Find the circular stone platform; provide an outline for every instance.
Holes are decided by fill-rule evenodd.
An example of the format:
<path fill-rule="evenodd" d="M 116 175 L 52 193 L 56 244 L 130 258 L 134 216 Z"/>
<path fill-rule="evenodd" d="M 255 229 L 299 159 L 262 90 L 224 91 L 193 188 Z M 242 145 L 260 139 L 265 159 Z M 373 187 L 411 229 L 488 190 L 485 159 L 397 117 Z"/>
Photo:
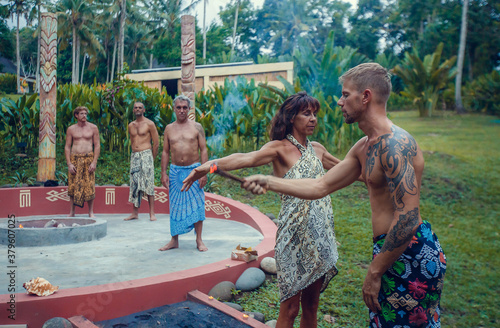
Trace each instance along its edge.
<path fill-rule="evenodd" d="M 17 220 L 16 228 L 11 228 L 5 223 L 0 223 L 0 244 L 5 245 L 9 245 L 9 239 L 15 240 L 15 246 L 20 247 L 27 246 L 31 247 L 36 246 L 49 246 L 65 244 L 70 244 L 97 240 L 106 236 L 107 232 L 107 221 L 102 219 L 66 218 L 45 218 L 47 219 L 25 220 Z M 44 227 L 47 225 L 51 225 L 51 227 Z M 54 220 L 54 222 L 49 221 Z"/>

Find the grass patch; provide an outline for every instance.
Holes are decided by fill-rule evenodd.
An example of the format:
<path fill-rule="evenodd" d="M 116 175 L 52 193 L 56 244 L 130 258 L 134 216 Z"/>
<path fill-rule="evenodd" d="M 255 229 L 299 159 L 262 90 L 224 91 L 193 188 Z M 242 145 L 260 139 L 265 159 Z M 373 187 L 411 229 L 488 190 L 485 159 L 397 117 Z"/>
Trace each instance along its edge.
<path fill-rule="evenodd" d="M 441 305 L 443 310 L 442 326 L 451 328 L 496 327 L 500 325 L 500 313 L 497 298 L 500 293 L 498 267 L 500 200 L 500 124 L 495 123 L 495 117 L 476 115 L 449 115 L 427 119 L 419 119 L 417 112 L 391 112 L 391 119 L 414 136 L 423 151 L 426 163 L 421 190 L 421 215 L 430 222 L 440 241 L 448 259 L 448 265 Z M 370 206 L 367 192 L 364 184 L 356 183 L 332 195 L 332 199 L 340 259 L 338 263 L 339 273 L 321 296 L 318 316 L 320 327 L 368 327 L 368 311 L 362 300 L 361 288 L 371 257 L 371 237 Z M 256 207 L 262 212 L 278 215 L 280 207 L 280 197 L 272 191 L 264 196 L 254 196 L 240 189 L 239 184 L 211 174 L 207 190 Z M 266 314 L 266 320 L 276 319 L 279 311 L 279 295 L 275 280 L 271 279 L 255 292 L 238 294 L 237 301 L 247 311 L 256 311 Z M 27 176 L 36 176 L 38 149 L 28 150 L 28 158 L 22 159 L 15 156 L 15 151 L 6 146 L 0 149 L 0 184 L 13 183 L 10 177 L 21 171 Z M 129 156 L 103 151 L 96 172 L 96 182 L 101 185 L 108 184 L 120 185 L 128 182 Z M 257 173 L 272 174 L 271 165 L 262 167 L 232 171 L 235 175 L 244 176 Z M 63 145 L 57 144 L 57 170 L 67 172 Z M 156 161 L 156 184 L 160 185 L 159 155 Z M 323 316 L 328 314 L 335 318 L 335 324 L 323 322 Z M 334 154 L 342 158 L 345 154 Z"/>

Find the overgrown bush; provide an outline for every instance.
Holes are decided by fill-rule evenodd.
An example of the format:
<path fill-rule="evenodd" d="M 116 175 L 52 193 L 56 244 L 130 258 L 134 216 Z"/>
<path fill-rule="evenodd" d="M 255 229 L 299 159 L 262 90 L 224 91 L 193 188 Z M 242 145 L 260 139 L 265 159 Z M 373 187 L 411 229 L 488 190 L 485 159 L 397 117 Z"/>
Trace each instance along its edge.
<path fill-rule="evenodd" d="M 15 74 L 11 74 L 7 73 L 5 74 L 0 74 L 0 94 L 4 94 L 2 93 L 9 94 L 16 93 L 17 89 L 17 79 Z"/>
<path fill-rule="evenodd" d="M 480 76 L 465 86 L 463 100 L 465 108 L 472 111 L 485 113 L 493 115 L 500 115 L 500 74 L 496 69 L 490 73 Z"/>
<path fill-rule="evenodd" d="M 399 94 L 400 93 L 391 92 L 389 99 L 388 98 L 387 109 L 389 111 L 401 111 L 412 110 L 416 108 L 416 107 L 411 100 L 406 97 Z"/>

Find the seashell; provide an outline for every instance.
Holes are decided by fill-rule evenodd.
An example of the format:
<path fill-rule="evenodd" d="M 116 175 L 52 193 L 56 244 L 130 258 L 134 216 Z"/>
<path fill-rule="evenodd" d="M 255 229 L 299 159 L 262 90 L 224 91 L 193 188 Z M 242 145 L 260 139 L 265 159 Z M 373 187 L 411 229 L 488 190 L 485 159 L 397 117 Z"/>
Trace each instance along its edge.
<path fill-rule="evenodd" d="M 57 228 L 63 228 L 67 226 L 63 223 L 59 223 L 57 226 Z"/>
<path fill-rule="evenodd" d="M 57 221 L 53 219 L 49 221 L 44 225 L 44 229 L 45 228 L 55 227 L 57 225 Z"/>
<path fill-rule="evenodd" d="M 47 296 L 52 294 L 59 289 L 59 286 L 54 286 L 47 281 L 47 280 L 43 278 L 38 277 L 36 278 L 31 280 L 23 284 L 23 286 L 27 291 L 28 294 L 32 294 L 40 296 Z"/>

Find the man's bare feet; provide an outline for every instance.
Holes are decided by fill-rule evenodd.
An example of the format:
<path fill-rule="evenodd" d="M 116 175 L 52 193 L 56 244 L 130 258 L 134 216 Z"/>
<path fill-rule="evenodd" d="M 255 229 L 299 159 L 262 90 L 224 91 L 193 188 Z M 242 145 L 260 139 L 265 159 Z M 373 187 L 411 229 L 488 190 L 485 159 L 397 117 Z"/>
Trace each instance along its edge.
<path fill-rule="evenodd" d="M 97 217 L 93 214 L 95 213 L 89 213 L 89 217 L 91 218 L 95 218 Z"/>
<path fill-rule="evenodd" d="M 157 219 L 155 215 L 156 214 L 152 214 L 152 216 L 150 213 L 150 221 L 157 221 Z"/>
<path fill-rule="evenodd" d="M 208 250 L 208 249 L 205 244 L 201 241 L 197 241 L 197 247 L 200 252 L 204 252 Z"/>
<path fill-rule="evenodd" d="M 179 246 L 178 240 L 176 241 L 172 239 L 170 242 L 158 250 L 160 251 L 164 251 L 172 249 L 178 248 Z"/>
<path fill-rule="evenodd" d="M 75 217 L 75 213 L 71 213 L 67 216 L 70 217 Z"/>
<path fill-rule="evenodd" d="M 131 215 L 123 220 L 127 221 L 134 220 L 136 219 L 139 219 L 138 215 L 134 214 L 131 214 Z"/>

